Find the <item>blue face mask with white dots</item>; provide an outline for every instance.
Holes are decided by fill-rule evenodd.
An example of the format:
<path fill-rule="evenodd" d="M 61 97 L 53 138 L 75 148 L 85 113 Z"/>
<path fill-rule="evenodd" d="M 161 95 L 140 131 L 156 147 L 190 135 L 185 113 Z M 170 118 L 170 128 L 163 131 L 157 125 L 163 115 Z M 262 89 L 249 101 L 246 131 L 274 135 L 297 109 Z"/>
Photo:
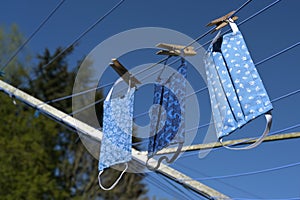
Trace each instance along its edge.
<path fill-rule="evenodd" d="M 256 69 L 241 33 L 233 22 L 230 22 L 232 32 L 219 38 L 215 38 L 213 42 L 208 49 L 207 56 L 205 63 L 207 82 L 210 98 L 215 129 L 219 139 L 222 143 L 223 138 L 231 133 L 259 116 L 264 114 L 266 118 L 266 128 L 264 132 L 257 142 L 249 146 L 241 148 L 230 148 L 233 149 L 249 149 L 254 147 L 261 143 L 264 138 L 268 133 L 272 122 L 272 117 L 270 112 L 273 108 L 261 79 Z"/>

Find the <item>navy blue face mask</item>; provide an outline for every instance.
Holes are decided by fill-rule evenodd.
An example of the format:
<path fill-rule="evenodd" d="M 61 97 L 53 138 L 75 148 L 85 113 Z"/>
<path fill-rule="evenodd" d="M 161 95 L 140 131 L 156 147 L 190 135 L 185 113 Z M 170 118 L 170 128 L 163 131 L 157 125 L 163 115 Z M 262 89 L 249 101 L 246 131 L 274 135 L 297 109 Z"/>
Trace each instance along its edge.
<path fill-rule="evenodd" d="M 272 120 L 272 116 L 270 112 L 273 108 L 261 79 L 254 65 L 242 35 L 234 22 L 229 22 L 233 32 L 214 40 L 214 42 L 208 49 L 205 67 L 206 67 L 207 83 L 210 97 L 215 129 L 220 142 L 222 142 L 223 138 L 230 134 L 234 131 L 261 115 L 265 115 L 267 123 L 265 131 L 256 143 L 242 148 L 230 148 L 233 149 L 250 149 L 260 144 L 268 133 L 269 132 Z"/>
<path fill-rule="evenodd" d="M 150 134 L 148 148 L 148 158 L 147 165 L 148 169 L 153 170 L 159 168 L 161 162 L 164 158 L 168 163 L 172 162 L 177 158 L 181 151 L 184 141 L 184 103 L 186 80 L 187 67 L 184 59 L 182 59 L 182 64 L 177 70 L 178 73 L 175 73 L 170 76 L 168 80 L 164 82 L 161 79 L 154 87 L 154 95 L 153 104 L 161 105 L 156 107 L 158 109 L 153 109 L 151 115 L 150 130 Z M 153 168 L 148 167 L 148 160 L 155 156 L 156 152 L 172 144 L 178 144 L 178 148 L 176 153 L 170 158 L 163 156 L 159 158 L 157 166 Z"/>

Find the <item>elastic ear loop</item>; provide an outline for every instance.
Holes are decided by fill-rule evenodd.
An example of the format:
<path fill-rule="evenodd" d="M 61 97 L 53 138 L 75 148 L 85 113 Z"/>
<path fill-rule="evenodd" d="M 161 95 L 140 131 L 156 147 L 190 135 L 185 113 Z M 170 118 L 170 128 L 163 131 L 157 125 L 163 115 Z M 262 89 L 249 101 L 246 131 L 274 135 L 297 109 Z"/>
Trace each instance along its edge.
<path fill-rule="evenodd" d="M 163 73 L 166 67 L 168 60 L 172 57 L 170 54 L 164 62 L 164 65 L 159 74 L 156 81 L 159 82 L 160 82 L 161 78 L 161 76 Z"/>
<path fill-rule="evenodd" d="M 209 46 L 211 47 L 221 36 L 221 30 L 219 30 L 215 37 L 213 39 Z"/>
<path fill-rule="evenodd" d="M 179 143 L 178 146 L 178 147 L 175 153 L 170 159 L 166 156 L 164 156 L 160 157 L 158 161 L 157 160 L 157 165 L 155 167 L 151 167 L 149 164 L 149 160 L 155 156 L 156 155 L 153 155 L 149 156 L 146 163 L 146 167 L 150 170 L 153 171 L 157 170 L 160 166 L 161 162 L 164 160 L 166 160 L 167 164 L 168 162 L 169 164 L 174 162 L 177 158 L 181 152 L 183 145 L 183 143 Z"/>
<path fill-rule="evenodd" d="M 267 112 L 265 115 L 266 121 L 266 126 L 264 131 L 260 138 L 258 138 L 256 142 L 248 146 L 240 148 L 236 148 L 227 146 L 223 144 L 223 138 L 219 140 L 222 145 L 224 147 L 231 150 L 248 150 L 256 147 L 262 143 L 264 139 L 268 134 L 270 130 L 272 123 L 272 116 L 271 112 Z"/>
<path fill-rule="evenodd" d="M 129 77 L 128 85 L 127 94 L 128 94 L 131 88 L 131 82 L 132 84 L 131 79 L 133 78 Z"/>
<path fill-rule="evenodd" d="M 104 170 L 99 171 L 98 178 L 98 180 L 100 188 L 106 191 L 111 190 L 116 186 L 122 177 L 124 173 L 125 173 L 128 168 L 128 164 L 126 162 L 125 164 L 125 168 L 122 172 L 118 178 L 115 182 L 115 183 L 112 184 L 109 188 L 105 188 L 102 184 L 101 182 L 101 178 L 100 177 Z"/>
<path fill-rule="evenodd" d="M 230 18 L 226 20 L 229 24 L 234 34 L 238 32 L 239 31 L 238 27 L 235 23 L 231 18 Z"/>
<path fill-rule="evenodd" d="M 112 87 L 107 95 L 105 99 L 105 101 L 109 101 L 111 99 L 112 93 L 114 89 L 114 86 L 112 86 Z M 127 94 L 128 94 L 131 88 L 131 83 L 132 83 L 131 79 L 133 78 L 129 77 L 128 85 Z M 119 80 L 113 85 L 115 85 L 120 82 L 121 82 L 121 79 L 117 79 Z"/>

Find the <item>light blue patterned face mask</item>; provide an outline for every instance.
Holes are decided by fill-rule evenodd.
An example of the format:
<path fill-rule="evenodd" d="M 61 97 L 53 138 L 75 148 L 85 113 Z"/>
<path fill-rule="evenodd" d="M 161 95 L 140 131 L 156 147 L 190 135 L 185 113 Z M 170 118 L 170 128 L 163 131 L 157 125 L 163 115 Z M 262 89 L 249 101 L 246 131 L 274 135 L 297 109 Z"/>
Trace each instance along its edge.
<path fill-rule="evenodd" d="M 223 36 L 214 40 L 213 44 L 209 47 L 205 63 L 207 79 L 207 83 L 210 97 L 214 123 L 217 135 L 221 143 L 223 138 L 250 121 L 263 114 L 265 114 L 267 123 L 265 131 L 256 143 L 242 148 L 229 148 L 232 149 L 250 149 L 260 144 L 269 131 L 272 121 L 272 117 L 270 112 L 273 108 L 266 91 L 253 62 L 242 35 L 235 23 L 229 22 L 233 32 Z"/>
<path fill-rule="evenodd" d="M 151 113 L 150 130 L 150 134 L 148 148 L 148 156 L 147 165 L 148 169 L 153 170 L 159 168 L 161 162 L 164 158 L 168 163 L 172 162 L 177 158 L 181 151 L 184 141 L 184 109 L 185 107 L 184 102 L 187 70 L 186 61 L 182 58 L 182 64 L 178 67 L 177 72 L 171 75 L 167 81 L 158 80 L 159 82 L 154 85 L 154 95 L 153 104 L 160 105 L 153 109 Z M 155 156 L 156 152 L 172 144 L 178 144 L 177 152 L 170 158 L 163 156 L 159 158 L 157 166 L 153 168 L 149 168 L 148 162 L 151 158 Z"/>
<path fill-rule="evenodd" d="M 126 170 L 127 170 L 128 166 L 127 162 L 129 162 L 132 158 L 131 152 L 132 144 L 132 137 L 133 115 L 133 110 L 134 96 L 135 88 L 129 87 L 127 93 L 122 97 L 118 97 L 111 99 L 113 87 L 109 92 L 104 103 L 103 130 L 103 136 L 101 144 L 100 152 L 99 165 L 99 173 L 98 178 L 100 187 L 104 190 L 110 190 L 114 188 L 119 181 Z M 125 163 L 125 168 L 119 177 L 116 181 L 111 187 L 107 188 L 103 187 L 101 183 L 100 177 L 104 169 L 109 167 L 121 163 Z"/>

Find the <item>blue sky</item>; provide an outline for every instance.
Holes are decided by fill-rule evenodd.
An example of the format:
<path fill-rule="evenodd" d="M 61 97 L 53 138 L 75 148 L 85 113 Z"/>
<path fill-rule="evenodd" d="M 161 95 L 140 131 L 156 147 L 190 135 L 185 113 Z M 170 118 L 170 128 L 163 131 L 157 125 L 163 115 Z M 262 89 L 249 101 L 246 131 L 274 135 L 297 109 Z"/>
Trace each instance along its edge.
<path fill-rule="evenodd" d="M 128 0 L 84 37 L 68 60 L 71 66 L 84 57 L 102 41 L 120 32 L 135 28 L 146 27 L 161 27 L 175 30 L 194 38 L 209 30 L 205 26 L 209 21 L 239 7 L 245 1 L 229 1 L 219 0 L 201 1 L 191 0 L 174 2 L 169 0 L 161 1 L 156 0 L 150 1 Z M 201 178 L 208 176 L 219 176 L 260 170 L 284 165 L 299 162 L 300 139 L 293 139 L 279 142 L 265 143 L 254 149 L 246 151 L 230 151 L 222 148 L 212 152 L 203 159 L 199 159 L 197 153 L 179 158 L 172 166 L 192 177 Z M 239 27 L 242 32 L 255 63 L 299 41 L 300 29 L 298 25 L 300 1 L 290 0 L 284 0 Z M 33 55 L 42 52 L 46 47 L 53 51 L 60 46 L 65 47 L 72 43 L 82 32 L 118 2 L 117 0 L 107 1 L 88 0 L 84 2 L 77 0 L 67 0 L 51 19 L 33 39 L 28 46 Z M 300 197 L 300 166 L 298 166 L 276 171 L 240 177 L 202 181 L 207 185 L 233 198 L 265 198 L 270 199 L 281 198 Z M 300 88 L 299 79 L 300 68 L 298 58 L 300 50 L 299 46 L 287 52 L 258 66 L 257 67 L 271 100 Z M 0 25 L 8 27 L 13 23 L 17 23 L 24 36 L 28 37 L 55 6 L 60 1 L 16 0 L 3 0 L 0 9 Z M 298 103 L 300 99 L 300 94 L 296 94 L 290 97 L 274 103 L 273 124 L 271 131 L 277 131 L 300 123 L 300 107 Z M 162 57 L 153 55 L 154 50 L 147 50 L 128 54 L 121 57 L 121 61 L 128 66 L 134 66 L 146 63 L 159 61 Z M 238 13 L 240 22 L 276 0 L 254 0 Z M 200 102 L 201 116 L 200 125 L 209 122 L 210 114 L 207 90 L 197 95 Z M 234 134 L 237 138 L 254 136 L 258 136 L 263 127 L 263 120 L 259 118 L 257 122 Z M 135 113 L 140 113 L 148 110 L 151 102 L 151 92 L 149 97 L 137 94 L 136 100 L 137 104 Z M 188 79 L 195 90 L 206 87 L 200 76 L 194 76 L 191 71 Z M 170 194 L 149 183 L 150 193 L 160 198 L 175 198 Z M 118 78 L 113 72 L 108 70 L 108 75 L 102 80 L 101 84 L 113 82 Z M 196 142 L 201 142 L 205 128 L 197 132 Z M 198 42 L 202 44 L 212 39 L 213 35 L 209 35 Z M 195 196 L 189 196 L 192 192 L 182 188 L 188 198 L 195 198 Z M 300 131 L 300 127 L 287 131 L 288 132 Z M 146 118 L 138 123 L 148 123 Z M 163 181 L 161 177 L 157 176 L 158 180 Z"/>

